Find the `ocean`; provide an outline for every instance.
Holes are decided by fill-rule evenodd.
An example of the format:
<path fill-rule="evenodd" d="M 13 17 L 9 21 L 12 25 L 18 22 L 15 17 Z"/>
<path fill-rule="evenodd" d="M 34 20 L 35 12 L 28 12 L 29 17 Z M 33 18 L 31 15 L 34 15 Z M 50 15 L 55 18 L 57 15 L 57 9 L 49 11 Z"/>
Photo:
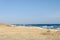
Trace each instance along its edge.
<path fill-rule="evenodd" d="M 12 25 L 21 26 L 34 26 L 38 27 L 49 28 L 60 28 L 60 24 L 14 24 Z"/>

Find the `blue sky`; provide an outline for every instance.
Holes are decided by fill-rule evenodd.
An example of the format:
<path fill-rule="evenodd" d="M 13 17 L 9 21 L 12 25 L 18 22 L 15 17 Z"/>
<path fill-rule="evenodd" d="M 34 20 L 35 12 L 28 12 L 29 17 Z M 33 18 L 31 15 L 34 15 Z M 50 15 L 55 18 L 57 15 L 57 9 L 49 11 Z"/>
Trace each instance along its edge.
<path fill-rule="evenodd" d="M 0 0 L 0 23 L 5 23 L 14 24 L 12 23 L 19 24 L 60 24 L 60 0 Z"/>

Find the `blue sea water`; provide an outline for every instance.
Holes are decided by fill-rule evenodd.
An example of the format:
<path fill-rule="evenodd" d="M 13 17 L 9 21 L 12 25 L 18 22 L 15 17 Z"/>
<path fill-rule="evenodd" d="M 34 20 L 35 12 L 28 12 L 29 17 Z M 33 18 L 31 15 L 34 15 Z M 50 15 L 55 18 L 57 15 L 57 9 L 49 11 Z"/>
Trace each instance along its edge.
<path fill-rule="evenodd" d="M 34 26 L 39 27 L 50 28 L 60 28 L 60 24 L 15 24 L 13 25 L 20 26 Z"/>

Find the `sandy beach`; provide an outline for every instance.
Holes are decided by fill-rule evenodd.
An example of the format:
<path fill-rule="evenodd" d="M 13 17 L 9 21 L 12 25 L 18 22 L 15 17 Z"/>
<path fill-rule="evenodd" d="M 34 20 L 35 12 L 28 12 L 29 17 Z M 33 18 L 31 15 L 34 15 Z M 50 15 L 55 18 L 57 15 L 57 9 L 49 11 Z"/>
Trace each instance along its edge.
<path fill-rule="evenodd" d="M 60 0 L 0 0 L 0 40 L 60 40 Z"/>
<path fill-rule="evenodd" d="M 5 25 L 4 26 L 0 25 L 0 40 L 60 40 L 60 30 L 50 29 L 46 29 L 38 27 L 30 27 L 26 26 L 28 27 L 22 26 L 12 27 Z"/>

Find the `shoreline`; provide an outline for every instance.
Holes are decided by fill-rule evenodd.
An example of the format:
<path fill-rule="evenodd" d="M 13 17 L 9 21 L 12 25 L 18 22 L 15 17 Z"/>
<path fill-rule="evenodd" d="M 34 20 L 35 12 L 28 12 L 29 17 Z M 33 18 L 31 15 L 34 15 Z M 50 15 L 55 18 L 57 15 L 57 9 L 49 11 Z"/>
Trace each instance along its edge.
<path fill-rule="evenodd" d="M 0 40 L 58 40 L 56 39 L 60 40 L 60 28 L 59 30 L 51 29 L 46 29 L 38 27 L 34 27 L 30 26 L 32 27 L 24 26 L 18 26 L 14 27 L 10 26 L 12 27 L 4 25 L 4 27 L 2 26 L 0 26 Z"/>

